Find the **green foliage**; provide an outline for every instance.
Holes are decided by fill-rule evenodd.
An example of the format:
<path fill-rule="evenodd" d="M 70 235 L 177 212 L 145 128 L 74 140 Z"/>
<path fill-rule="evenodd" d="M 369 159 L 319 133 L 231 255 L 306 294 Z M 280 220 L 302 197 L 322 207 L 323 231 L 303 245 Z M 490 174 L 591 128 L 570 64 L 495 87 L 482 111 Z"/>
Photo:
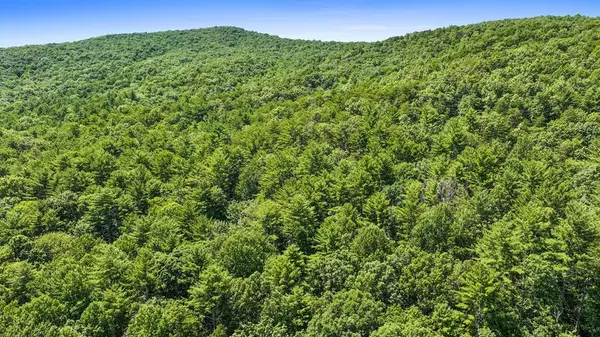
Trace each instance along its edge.
<path fill-rule="evenodd" d="M 261 272 L 268 255 L 271 251 L 270 244 L 265 235 L 258 231 L 253 229 L 243 229 L 228 234 L 217 255 L 217 258 L 224 267 L 226 267 L 233 276 L 242 277 L 247 277 L 256 272 Z"/>
<path fill-rule="evenodd" d="M 202 327 L 193 312 L 183 303 L 176 301 L 170 301 L 162 302 L 154 300 L 140 306 L 139 310 L 129 324 L 127 331 L 127 336 L 143 336 L 164 337 L 187 336 L 203 336 Z"/>
<path fill-rule="evenodd" d="M 286 336 L 595 336 L 600 334 L 600 106 L 599 19 L 576 16 L 506 20 L 420 32 L 373 43 L 344 43 L 290 40 L 229 27 L 145 34 L 113 35 L 73 43 L 0 49 L 0 332 L 0 336 Z"/>
<path fill-rule="evenodd" d="M 367 336 L 379 326 L 379 320 L 382 310 L 381 304 L 373 300 L 369 295 L 356 290 L 341 292 L 333 296 L 330 304 L 323 308 L 323 311 L 316 314 L 309 323 L 307 330 L 306 336 Z"/>

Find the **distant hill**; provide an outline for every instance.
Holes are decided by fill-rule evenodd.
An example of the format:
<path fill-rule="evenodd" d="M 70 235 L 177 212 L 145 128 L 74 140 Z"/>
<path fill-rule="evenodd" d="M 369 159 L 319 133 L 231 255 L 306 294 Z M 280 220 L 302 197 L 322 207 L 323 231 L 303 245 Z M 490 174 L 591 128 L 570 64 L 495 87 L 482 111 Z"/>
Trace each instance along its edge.
<path fill-rule="evenodd" d="M 291 40 L 232 27 L 106 36 L 77 42 L 0 49 L 0 336 L 296 336 L 597 336 L 600 326 L 600 19 L 578 16 L 504 20 L 414 33 L 370 44 Z"/>

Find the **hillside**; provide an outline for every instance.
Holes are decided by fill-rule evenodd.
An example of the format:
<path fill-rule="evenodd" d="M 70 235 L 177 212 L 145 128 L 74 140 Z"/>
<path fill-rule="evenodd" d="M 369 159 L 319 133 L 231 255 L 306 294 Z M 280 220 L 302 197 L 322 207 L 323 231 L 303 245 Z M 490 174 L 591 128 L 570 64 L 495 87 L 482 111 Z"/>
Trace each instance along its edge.
<path fill-rule="evenodd" d="M 600 336 L 600 19 L 577 16 L 505 20 L 415 33 L 374 43 L 343 43 L 291 40 L 230 27 L 100 37 L 72 43 L 0 49 L 0 336 L 126 336 L 347 337 L 436 336 Z"/>

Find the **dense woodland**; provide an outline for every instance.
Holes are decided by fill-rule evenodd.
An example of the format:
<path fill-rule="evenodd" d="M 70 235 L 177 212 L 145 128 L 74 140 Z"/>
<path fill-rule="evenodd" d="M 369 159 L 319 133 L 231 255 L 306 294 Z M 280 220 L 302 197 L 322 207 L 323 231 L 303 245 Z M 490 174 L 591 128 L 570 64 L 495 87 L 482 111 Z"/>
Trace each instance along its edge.
<path fill-rule="evenodd" d="M 264 337 L 600 336 L 600 19 L 575 16 L 507 20 L 414 33 L 374 43 L 344 43 L 290 40 L 229 27 L 101 37 L 73 43 L 0 49 L 0 336 Z"/>

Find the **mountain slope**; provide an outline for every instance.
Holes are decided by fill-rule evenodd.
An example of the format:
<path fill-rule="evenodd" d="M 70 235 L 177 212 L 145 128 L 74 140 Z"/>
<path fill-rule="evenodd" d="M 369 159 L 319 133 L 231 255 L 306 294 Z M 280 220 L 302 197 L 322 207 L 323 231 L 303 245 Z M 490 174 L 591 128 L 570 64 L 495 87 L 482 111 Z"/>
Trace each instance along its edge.
<path fill-rule="evenodd" d="M 73 43 L 0 49 L 0 332 L 0 336 L 509 336 L 592 336 L 600 333 L 600 204 L 598 183 L 600 176 L 600 19 L 575 16 L 507 20 L 415 33 L 374 43 L 340 43 L 290 40 L 229 27 L 144 34 L 113 35 Z"/>

